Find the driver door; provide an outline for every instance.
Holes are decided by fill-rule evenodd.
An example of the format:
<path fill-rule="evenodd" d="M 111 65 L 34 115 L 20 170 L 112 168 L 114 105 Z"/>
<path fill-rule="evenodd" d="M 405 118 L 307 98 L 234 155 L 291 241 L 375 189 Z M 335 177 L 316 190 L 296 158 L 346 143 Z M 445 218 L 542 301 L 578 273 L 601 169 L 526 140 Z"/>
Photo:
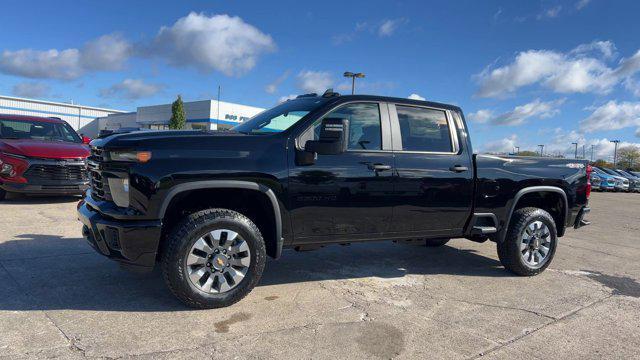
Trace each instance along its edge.
<path fill-rule="evenodd" d="M 323 118 L 347 119 L 349 123 L 347 151 L 336 155 L 318 155 L 312 165 L 297 165 L 294 156 L 290 156 L 289 188 L 293 234 L 295 243 L 339 242 L 346 239 L 378 239 L 389 229 L 392 214 L 393 184 L 393 154 L 391 150 L 390 125 L 386 103 L 370 102 L 353 102 L 339 106 L 318 119 L 298 137 L 298 146 L 303 147 L 306 140 L 317 139 L 317 130 Z"/>

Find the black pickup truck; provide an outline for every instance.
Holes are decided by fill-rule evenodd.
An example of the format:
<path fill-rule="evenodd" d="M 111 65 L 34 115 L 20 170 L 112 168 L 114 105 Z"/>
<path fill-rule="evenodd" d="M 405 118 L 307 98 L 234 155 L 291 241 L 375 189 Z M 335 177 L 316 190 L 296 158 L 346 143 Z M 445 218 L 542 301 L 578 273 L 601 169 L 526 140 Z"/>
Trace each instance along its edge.
<path fill-rule="evenodd" d="M 583 160 L 474 155 L 461 108 L 457 106 L 405 99 L 362 95 L 343 96 L 329 91 L 322 95 L 303 95 L 265 111 L 228 131 L 152 131 L 114 135 L 92 141 L 88 166 L 92 185 L 77 210 L 85 238 L 98 252 L 133 268 L 152 269 L 159 262 L 169 289 L 187 305 L 199 308 L 225 307 L 245 297 L 260 280 L 267 256 L 278 259 L 285 248 L 308 250 L 331 244 L 384 240 L 421 240 L 429 246 L 441 246 L 451 238 L 496 242 L 499 259 L 507 269 L 519 275 L 530 276 L 541 272 L 549 265 L 566 228 L 587 225 L 590 166 Z"/>

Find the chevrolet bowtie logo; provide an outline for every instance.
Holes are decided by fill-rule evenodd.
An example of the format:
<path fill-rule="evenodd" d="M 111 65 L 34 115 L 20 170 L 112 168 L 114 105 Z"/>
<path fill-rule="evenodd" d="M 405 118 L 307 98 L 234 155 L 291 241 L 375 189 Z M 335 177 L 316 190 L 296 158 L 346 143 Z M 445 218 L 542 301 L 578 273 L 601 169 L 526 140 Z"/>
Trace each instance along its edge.
<path fill-rule="evenodd" d="M 217 260 L 216 258 L 217 263 L 221 266 L 225 265 L 224 264 L 224 261 L 222 259 L 218 258 Z"/>

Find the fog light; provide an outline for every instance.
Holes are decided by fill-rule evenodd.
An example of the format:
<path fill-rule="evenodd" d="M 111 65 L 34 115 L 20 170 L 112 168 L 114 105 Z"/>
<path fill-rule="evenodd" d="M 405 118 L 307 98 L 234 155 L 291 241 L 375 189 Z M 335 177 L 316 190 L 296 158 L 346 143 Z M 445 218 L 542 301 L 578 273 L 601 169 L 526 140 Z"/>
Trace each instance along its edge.
<path fill-rule="evenodd" d="M 117 206 L 125 208 L 129 207 L 129 178 L 108 178 L 109 188 L 114 202 Z"/>

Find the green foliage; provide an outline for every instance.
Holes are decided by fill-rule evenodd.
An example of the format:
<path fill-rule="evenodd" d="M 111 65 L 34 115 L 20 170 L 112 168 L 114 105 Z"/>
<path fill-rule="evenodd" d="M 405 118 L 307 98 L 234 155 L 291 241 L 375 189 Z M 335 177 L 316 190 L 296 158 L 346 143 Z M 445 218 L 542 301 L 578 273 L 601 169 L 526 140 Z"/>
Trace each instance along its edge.
<path fill-rule="evenodd" d="M 640 148 L 633 145 L 623 147 L 618 150 L 618 159 L 617 164 L 620 169 L 640 169 Z"/>
<path fill-rule="evenodd" d="M 540 156 L 540 153 L 538 152 L 526 150 L 522 151 L 521 151 L 516 155 L 521 156 Z"/>
<path fill-rule="evenodd" d="M 599 159 L 594 162 L 593 163 L 594 166 L 598 167 L 609 168 L 613 168 L 613 164 L 606 161 L 607 160 L 601 159 Z"/>
<path fill-rule="evenodd" d="M 176 130 L 180 130 L 185 128 L 186 122 L 186 117 L 184 109 L 184 104 L 180 95 L 178 95 L 177 99 L 173 102 L 172 107 L 172 115 L 169 122 L 169 129 Z"/>

